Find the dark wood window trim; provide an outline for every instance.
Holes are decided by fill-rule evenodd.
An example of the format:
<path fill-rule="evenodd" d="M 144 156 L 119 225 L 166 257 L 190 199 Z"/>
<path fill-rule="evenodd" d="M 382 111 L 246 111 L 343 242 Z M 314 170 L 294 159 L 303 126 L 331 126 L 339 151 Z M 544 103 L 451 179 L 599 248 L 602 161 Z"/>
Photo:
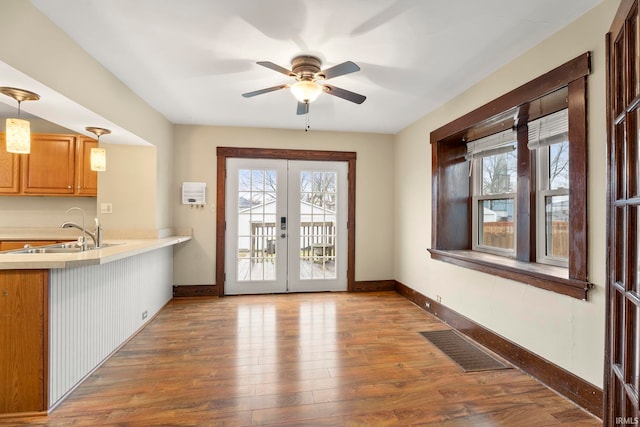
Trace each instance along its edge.
<path fill-rule="evenodd" d="M 430 138 L 432 149 L 432 239 L 430 252 L 432 258 L 468 268 L 503 277 L 580 299 L 586 299 L 590 286 L 587 271 L 587 159 L 586 80 L 590 70 L 590 53 L 587 52 L 506 94 L 431 132 Z M 570 172 L 570 252 L 568 269 L 535 263 L 535 177 L 532 156 L 527 150 L 519 150 L 518 165 L 518 220 L 517 257 L 513 259 L 472 251 L 471 212 L 468 166 L 465 157 L 467 140 L 489 135 L 503 129 L 514 128 L 558 109 L 569 107 Z M 526 147 L 526 132 L 518 131 L 518 145 Z M 566 98 L 561 99 L 553 93 L 564 96 L 566 89 Z"/>
<path fill-rule="evenodd" d="M 348 246 L 347 261 L 347 291 L 352 292 L 356 291 L 355 272 L 355 230 L 356 156 L 356 152 L 347 152 L 308 150 L 274 149 L 230 147 L 217 147 L 217 175 L 216 198 L 217 209 L 216 214 L 216 285 L 219 297 L 224 295 L 225 261 L 225 237 L 226 162 L 227 158 L 249 158 L 320 161 L 344 161 L 348 163 L 348 187 L 347 242 Z"/>

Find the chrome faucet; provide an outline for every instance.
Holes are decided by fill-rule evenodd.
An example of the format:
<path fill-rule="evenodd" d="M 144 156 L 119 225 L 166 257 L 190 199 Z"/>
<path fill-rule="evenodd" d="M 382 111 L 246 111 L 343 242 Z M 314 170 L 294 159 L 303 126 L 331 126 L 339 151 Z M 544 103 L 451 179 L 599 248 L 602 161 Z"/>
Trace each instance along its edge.
<path fill-rule="evenodd" d="M 82 226 L 79 225 L 73 222 L 65 222 L 59 227 L 64 228 L 75 228 L 80 230 L 83 232 L 82 239 L 82 249 L 83 251 L 88 249 L 88 246 L 86 236 L 91 237 L 95 248 L 100 248 L 102 245 L 102 227 L 99 222 L 98 218 L 95 218 L 95 228 L 93 232 L 86 229 L 85 224 L 85 213 L 81 208 L 77 207 L 72 207 L 65 212 L 66 215 L 73 210 L 79 210 L 82 215 Z"/>

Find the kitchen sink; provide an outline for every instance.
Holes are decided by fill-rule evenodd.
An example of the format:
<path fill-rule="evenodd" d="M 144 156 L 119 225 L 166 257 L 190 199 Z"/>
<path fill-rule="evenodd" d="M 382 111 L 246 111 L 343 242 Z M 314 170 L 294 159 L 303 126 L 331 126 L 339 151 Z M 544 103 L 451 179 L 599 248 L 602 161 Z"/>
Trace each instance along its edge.
<path fill-rule="evenodd" d="M 71 253 L 82 252 L 81 247 L 36 247 L 34 248 L 27 248 L 16 250 L 6 252 L 6 253 L 21 254 L 32 254 L 55 253 Z"/>
<path fill-rule="evenodd" d="M 34 247 L 28 247 L 20 249 L 16 249 L 0 252 L 4 254 L 42 254 L 65 253 L 76 253 L 83 252 L 81 247 L 75 242 L 70 242 L 68 243 L 61 243 L 50 245 Z M 119 243 L 105 243 L 100 248 L 96 248 L 92 246 L 88 247 L 87 251 L 98 249 L 102 249 L 108 247 L 121 244 Z"/>

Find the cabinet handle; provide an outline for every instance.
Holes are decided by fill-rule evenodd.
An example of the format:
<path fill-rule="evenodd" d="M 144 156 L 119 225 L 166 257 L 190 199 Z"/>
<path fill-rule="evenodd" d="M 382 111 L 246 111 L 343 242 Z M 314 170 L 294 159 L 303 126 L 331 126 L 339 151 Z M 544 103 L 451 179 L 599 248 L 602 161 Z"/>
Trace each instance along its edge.
<path fill-rule="evenodd" d="M 66 187 L 69 189 L 70 189 L 73 187 L 71 186 Z"/>

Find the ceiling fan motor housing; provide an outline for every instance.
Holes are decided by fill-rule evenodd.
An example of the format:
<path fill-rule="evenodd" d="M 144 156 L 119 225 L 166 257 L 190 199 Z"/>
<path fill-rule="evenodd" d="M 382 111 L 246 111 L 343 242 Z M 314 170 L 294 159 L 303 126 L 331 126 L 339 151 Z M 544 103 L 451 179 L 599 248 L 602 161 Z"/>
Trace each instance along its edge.
<path fill-rule="evenodd" d="M 303 55 L 292 58 L 292 76 L 299 80 L 312 80 L 315 78 L 323 78 L 323 76 L 317 74 L 321 71 L 321 62 L 319 58 L 312 56 L 304 55 Z"/>

